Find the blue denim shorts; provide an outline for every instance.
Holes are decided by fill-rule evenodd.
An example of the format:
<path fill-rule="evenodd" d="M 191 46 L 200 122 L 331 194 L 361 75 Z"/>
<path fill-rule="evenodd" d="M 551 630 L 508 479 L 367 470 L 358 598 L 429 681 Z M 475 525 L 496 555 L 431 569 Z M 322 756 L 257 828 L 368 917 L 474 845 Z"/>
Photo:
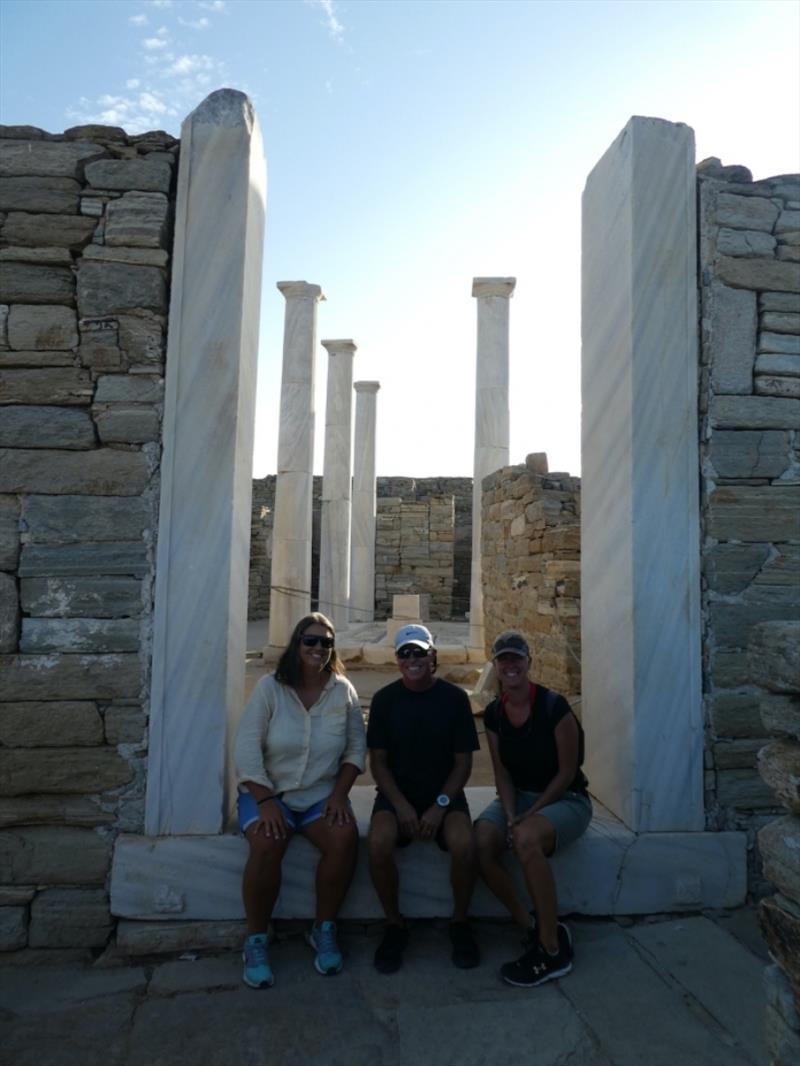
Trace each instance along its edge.
<path fill-rule="evenodd" d="M 575 841 L 586 831 L 592 819 L 592 805 L 588 796 L 578 792 L 566 792 L 557 801 L 538 810 L 537 815 L 544 817 L 553 825 L 556 833 L 556 842 L 554 851 L 559 851 Z M 507 828 L 507 819 L 499 796 L 477 816 L 476 821 L 485 820 L 492 822 L 505 832 Z M 538 799 L 541 793 L 517 790 L 515 812 L 517 816 L 526 812 Z"/>
<path fill-rule="evenodd" d="M 326 801 L 324 798 L 303 811 L 296 811 L 291 809 L 280 799 L 274 800 L 280 807 L 287 825 L 293 830 L 300 829 L 323 816 Z M 248 791 L 247 793 L 238 793 L 237 802 L 237 810 L 239 828 L 243 835 L 252 823 L 257 821 L 259 816 L 257 802 Z"/>

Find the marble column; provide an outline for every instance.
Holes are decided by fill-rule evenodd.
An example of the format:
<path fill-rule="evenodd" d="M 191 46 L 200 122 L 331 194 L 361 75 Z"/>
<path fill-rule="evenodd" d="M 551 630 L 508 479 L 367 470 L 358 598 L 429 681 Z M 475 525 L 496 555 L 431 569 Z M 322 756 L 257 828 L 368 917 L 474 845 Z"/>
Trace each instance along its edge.
<path fill-rule="evenodd" d="M 703 724 L 701 687 L 700 552 L 697 384 L 698 358 L 694 137 L 691 128 L 657 119 L 633 117 L 589 175 L 583 196 L 582 283 L 582 600 L 582 716 L 586 734 L 587 772 L 593 794 L 637 833 L 703 829 Z"/>
<path fill-rule="evenodd" d="M 475 421 L 472 524 L 472 548 L 469 647 L 486 653 L 486 635 L 484 631 L 481 553 L 481 532 L 482 482 L 485 477 L 509 463 L 509 300 L 515 290 L 516 278 L 474 278 L 472 296 L 478 299 Z"/>
<path fill-rule="evenodd" d="M 244 701 L 244 691 L 256 377 L 266 185 L 266 171 L 260 127 L 250 100 L 241 92 L 225 89 L 210 94 L 182 124 L 168 335 L 150 701 L 145 829 L 148 835 L 219 833 L 230 797 L 226 789 L 226 746 Z"/>
<path fill-rule="evenodd" d="M 284 332 L 277 475 L 275 496 L 270 585 L 269 645 L 273 648 L 284 648 L 297 621 L 311 610 L 312 517 L 314 428 L 314 393 L 317 316 L 317 305 L 324 297 L 319 286 L 300 281 L 276 283 L 286 300 Z"/>
<path fill-rule="evenodd" d="M 370 622 L 374 620 L 375 579 L 376 485 L 375 449 L 376 435 L 376 399 L 380 384 L 376 381 L 359 381 L 354 384 L 356 395 L 354 471 L 353 484 L 351 547 L 350 622 Z"/>
<path fill-rule="evenodd" d="M 329 356 L 326 402 L 326 416 L 321 517 L 319 591 L 319 610 L 330 618 L 338 628 L 347 626 L 349 611 L 351 484 L 352 387 L 353 359 L 357 347 L 352 340 L 322 340 Z"/>

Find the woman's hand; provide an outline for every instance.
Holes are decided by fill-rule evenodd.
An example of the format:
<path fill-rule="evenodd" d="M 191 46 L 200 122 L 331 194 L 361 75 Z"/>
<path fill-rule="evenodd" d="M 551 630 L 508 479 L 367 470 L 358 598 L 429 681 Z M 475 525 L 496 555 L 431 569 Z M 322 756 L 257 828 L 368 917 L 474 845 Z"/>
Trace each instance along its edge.
<path fill-rule="evenodd" d="M 289 836 L 290 830 L 279 802 L 273 799 L 269 799 L 258 806 L 259 820 L 255 828 L 256 833 L 262 832 L 267 838 L 285 839 Z"/>
<path fill-rule="evenodd" d="M 526 819 L 538 813 L 538 807 L 533 807 L 517 816 L 516 816 L 510 824 L 510 831 L 513 827 L 518 825 Z"/>
<path fill-rule="evenodd" d="M 353 815 L 346 794 L 341 794 L 335 789 L 325 802 L 324 811 L 324 817 L 328 825 L 345 825 L 354 821 Z"/>

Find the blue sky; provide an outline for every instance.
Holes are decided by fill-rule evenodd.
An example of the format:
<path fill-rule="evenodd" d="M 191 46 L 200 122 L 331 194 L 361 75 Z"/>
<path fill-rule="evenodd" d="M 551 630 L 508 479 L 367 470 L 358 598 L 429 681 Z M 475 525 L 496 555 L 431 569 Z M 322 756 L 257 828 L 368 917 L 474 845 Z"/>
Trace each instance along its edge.
<path fill-rule="evenodd" d="M 511 306 L 511 462 L 521 462 L 529 451 L 548 451 L 551 469 L 580 470 L 580 197 L 587 173 L 633 113 L 686 122 L 696 130 L 698 160 L 710 155 L 749 166 L 757 178 L 800 170 L 800 79 L 798 71 L 800 8 L 793 0 L 649 2 L 487 0 L 274 0 L 56 0 L 1 0 L 0 98 L 2 122 L 38 125 L 54 133 L 81 122 L 104 121 L 137 132 L 160 127 L 177 135 L 182 119 L 210 91 L 225 85 L 250 93 L 262 123 L 269 174 L 254 472 L 258 477 L 275 470 L 284 301 L 274 283 L 299 278 L 321 285 L 327 298 L 319 307 L 319 338 L 353 337 L 358 346 L 354 378 L 378 379 L 378 475 L 468 475 L 472 473 L 476 302 L 470 297 L 472 276 L 513 275 L 519 280 Z M 322 347 L 318 354 L 316 468 L 321 471 L 326 365 Z"/>

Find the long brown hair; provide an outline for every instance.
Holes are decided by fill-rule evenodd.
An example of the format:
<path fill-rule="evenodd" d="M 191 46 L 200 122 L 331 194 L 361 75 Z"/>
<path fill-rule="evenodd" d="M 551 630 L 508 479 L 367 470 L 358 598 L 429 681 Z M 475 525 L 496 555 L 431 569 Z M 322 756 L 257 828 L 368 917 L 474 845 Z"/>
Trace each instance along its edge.
<path fill-rule="evenodd" d="M 313 612 L 303 617 L 296 625 L 286 648 L 280 657 L 275 672 L 275 679 L 284 685 L 295 686 L 302 678 L 302 670 L 299 653 L 299 649 L 302 636 L 309 627 L 315 624 L 319 625 L 327 629 L 335 641 L 335 631 L 333 623 L 325 616 L 318 612 Z M 330 651 L 330 656 L 324 668 L 327 672 L 339 675 L 344 674 L 344 666 L 338 656 L 335 645 Z"/>

